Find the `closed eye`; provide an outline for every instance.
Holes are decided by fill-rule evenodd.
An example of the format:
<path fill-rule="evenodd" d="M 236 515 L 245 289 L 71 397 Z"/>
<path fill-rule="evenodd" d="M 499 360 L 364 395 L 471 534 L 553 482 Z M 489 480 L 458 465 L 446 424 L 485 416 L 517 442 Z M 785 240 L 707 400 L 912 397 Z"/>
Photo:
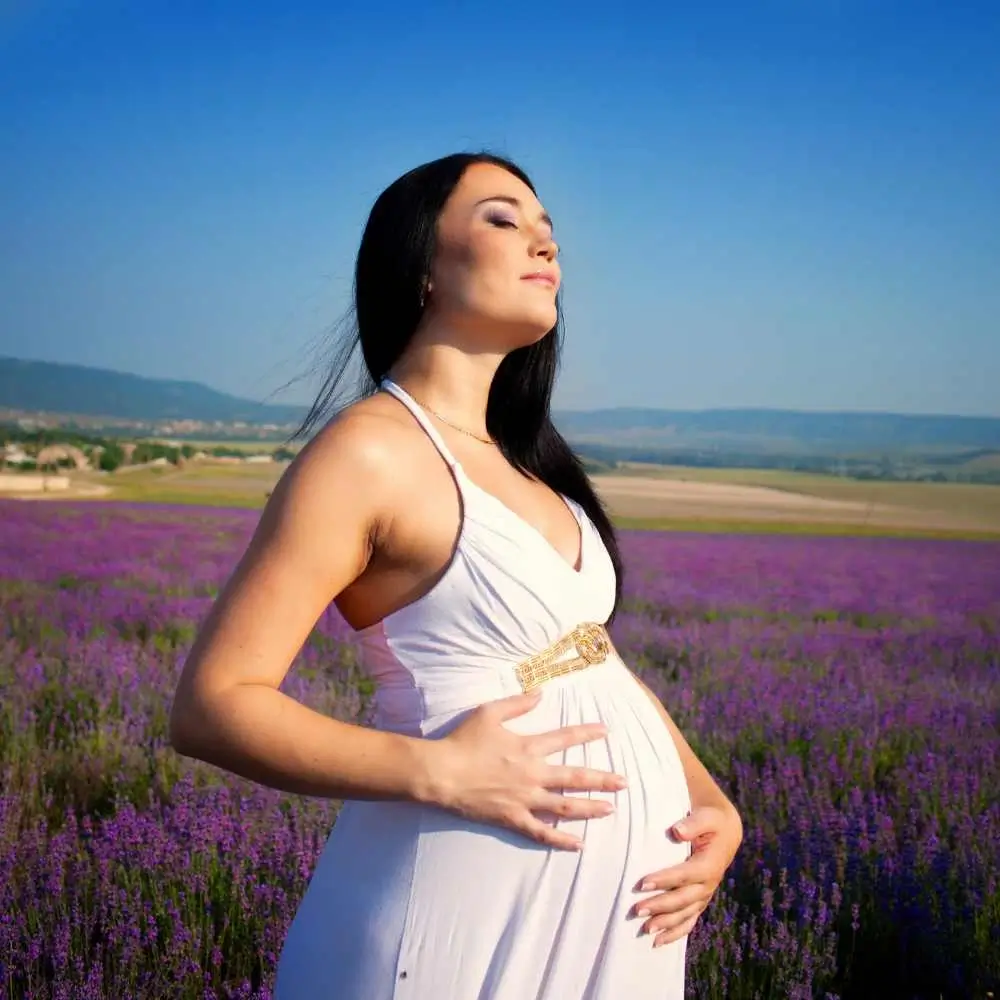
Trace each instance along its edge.
<path fill-rule="evenodd" d="M 496 226 L 502 228 L 508 228 L 517 229 L 517 223 L 508 217 L 497 215 L 495 216 L 488 216 L 487 221 Z"/>

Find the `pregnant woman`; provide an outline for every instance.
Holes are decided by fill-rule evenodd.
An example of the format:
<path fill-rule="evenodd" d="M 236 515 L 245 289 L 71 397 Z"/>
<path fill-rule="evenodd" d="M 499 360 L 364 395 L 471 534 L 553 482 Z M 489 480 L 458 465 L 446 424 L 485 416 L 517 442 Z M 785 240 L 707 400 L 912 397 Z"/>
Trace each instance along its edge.
<path fill-rule="evenodd" d="M 551 221 L 521 169 L 490 155 L 454 155 L 415 168 L 386 189 L 372 208 L 358 254 L 355 279 L 357 338 L 367 376 L 361 399 L 325 419 L 350 358 L 336 365 L 303 429 L 319 428 L 278 483 L 246 552 L 211 611 L 183 668 L 171 714 L 171 740 L 178 751 L 288 792 L 346 800 L 285 941 L 277 972 L 276 1000 L 682 1000 L 687 936 L 717 888 L 742 839 L 740 819 L 659 702 L 618 657 L 605 628 L 621 596 L 621 563 L 612 527 L 578 461 L 552 424 L 549 409 L 559 350 L 559 268 Z M 355 630 L 362 662 L 378 683 L 374 726 L 347 724 L 312 711 L 278 690 L 290 663 L 331 600 Z"/>

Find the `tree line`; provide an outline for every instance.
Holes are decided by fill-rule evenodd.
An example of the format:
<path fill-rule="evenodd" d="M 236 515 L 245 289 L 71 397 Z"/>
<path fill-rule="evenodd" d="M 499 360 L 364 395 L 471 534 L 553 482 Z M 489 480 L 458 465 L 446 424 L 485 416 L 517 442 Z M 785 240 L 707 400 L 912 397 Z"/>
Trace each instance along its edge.
<path fill-rule="evenodd" d="M 4 448 L 5 466 L 28 471 L 38 468 L 38 456 L 49 446 L 62 445 L 77 449 L 85 455 L 91 467 L 110 472 L 122 466 L 144 464 L 163 458 L 172 465 L 177 465 L 200 454 L 215 457 L 247 458 L 247 450 L 223 444 L 199 446 L 186 442 L 175 444 L 154 440 L 127 441 L 120 438 L 89 434 L 70 428 L 47 428 L 27 429 L 15 424 L 0 424 L 0 447 Z M 295 451 L 280 446 L 269 453 L 275 461 L 286 461 L 294 457 Z M 68 456 L 55 459 L 52 464 L 58 467 L 71 467 L 76 463 Z M 11 445 L 24 456 L 16 461 L 9 458 Z M 255 454 L 267 453 L 265 448 Z"/>

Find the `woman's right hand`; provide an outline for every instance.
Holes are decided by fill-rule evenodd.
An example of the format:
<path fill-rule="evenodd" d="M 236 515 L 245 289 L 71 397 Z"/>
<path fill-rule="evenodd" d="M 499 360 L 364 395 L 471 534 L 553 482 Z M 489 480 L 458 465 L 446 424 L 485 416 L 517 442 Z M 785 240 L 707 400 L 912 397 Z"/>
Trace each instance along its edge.
<path fill-rule="evenodd" d="M 603 738 L 608 731 L 603 724 L 580 724 L 531 735 L 520 735 L 503 726 L 504 721 L 527 713 L 539 703 L 541 692 L 536 690 L 480 705 L 446 736 L 430 743 L 434 804 L 473 820 L 506 827 L 551 847 L 578 851 L 582 845 L 581 840 L 539 819 L 536 812 L 545 812 L 569 821 L 607 816 L 614 809 L 607 800 L 558 794 L 557 790 L 618 792 L 626 787 L 625 779 L 613 772 L 580 767 L 547 764 L 544 758 L 572 746 Z"/>

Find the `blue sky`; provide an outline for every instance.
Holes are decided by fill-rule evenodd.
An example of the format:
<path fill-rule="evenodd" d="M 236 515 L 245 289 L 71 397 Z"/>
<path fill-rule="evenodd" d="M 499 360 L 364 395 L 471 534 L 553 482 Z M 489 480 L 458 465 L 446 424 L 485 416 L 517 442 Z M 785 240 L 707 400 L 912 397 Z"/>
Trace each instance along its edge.
<path fill-rule="evenodd" d="M 768 407 L 1000 415 L 1000 4 L 872 0 L 775 0 L 691 5 L 364 3 L 203 0 L 6 0 L 0 11 L 0 354 L 94 365 L 149 375 L 191 379 L 259 399 L 311 365 L 316 340 L 347 306 L 354 255 L 368 208 L 381 189 L 409 167 L 451 151 L 490 147 L 522 162 L 555 220 L 563 250 L 567 346 L 556 402 L 558 406 Z M 277 398 L 303 401 L 309 382 Z"/>

